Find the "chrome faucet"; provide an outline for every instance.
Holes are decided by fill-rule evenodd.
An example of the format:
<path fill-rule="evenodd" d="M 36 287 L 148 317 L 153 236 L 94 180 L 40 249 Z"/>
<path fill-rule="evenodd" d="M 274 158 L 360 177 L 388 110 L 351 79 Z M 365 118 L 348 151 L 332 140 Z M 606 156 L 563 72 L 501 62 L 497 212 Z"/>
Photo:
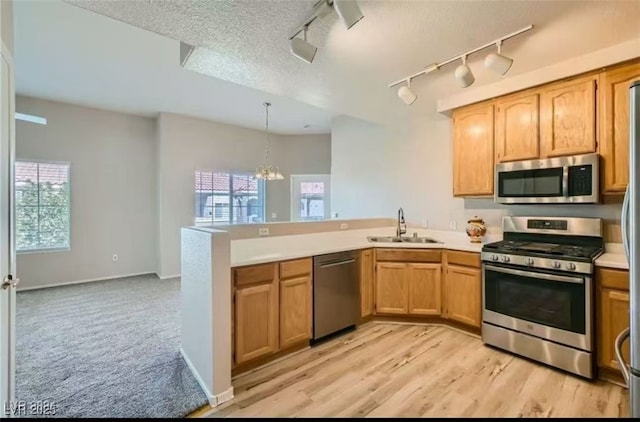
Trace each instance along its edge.
<path fill-rule="evenodd" d="M 401 235 L 406 233 L 406 226 L 404 216 L 404 212 L 402 208 L 399 208 L 398 213 L 397 226 L 396 237 L 401 237 Z"/>

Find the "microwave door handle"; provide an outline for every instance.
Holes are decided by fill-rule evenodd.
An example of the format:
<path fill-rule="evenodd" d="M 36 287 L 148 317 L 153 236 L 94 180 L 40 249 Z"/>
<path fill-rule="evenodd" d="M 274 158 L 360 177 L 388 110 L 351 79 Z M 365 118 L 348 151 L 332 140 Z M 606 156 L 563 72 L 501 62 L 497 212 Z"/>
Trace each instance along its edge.
<path fill-rule="evenodd" d="M 562 188 L 562 194 L 565 198 L 569 196 L 569 185 L 568 187 L 569 181 L 569 167 L 564 165 L 563 169 Z"/>
<path fill-rule="evenodd" d="M 627 385 L 629 385 L 629 369 L 622 356 L 622 346 L 624 342 L 630 335 L 630 329 L 626 328 L 616 337 L 615 342 L 615 353 L 616 359 L 619 365 L 622 372 L 623 377 Z"/>

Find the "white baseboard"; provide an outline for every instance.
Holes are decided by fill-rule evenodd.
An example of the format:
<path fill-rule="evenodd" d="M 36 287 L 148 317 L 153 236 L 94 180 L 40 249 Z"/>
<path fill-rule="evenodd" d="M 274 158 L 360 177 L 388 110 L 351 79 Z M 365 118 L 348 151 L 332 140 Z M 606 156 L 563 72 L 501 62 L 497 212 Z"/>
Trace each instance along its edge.
<path fill-rule="evenodd" d="M 153 271 L 147 271 L 145 272 L 135 273 L 122 275 L 118 275 L 98 278 L 79 280 L 74 281 L 57 283 L 41 285 L 33 286 L 28 286 L 22 287 L 18 284 L 18 291 L 25 291 L 46 288 L 85 283 L 99 281 L 113 280 L 114 279 L 146 275 L 158 275 Z"/>
<path fill-rule="evenodd" d="M 172 278 L 176 278 L 181 277 L 181 274 L 166 276 L 162 276 L 158 273 L 156 273 L 159 279 L 163 280 Z"/>
<path fill-rule="evenodd" d="M 218 406 L 224 403 L 233 399 L 234 397 L 234 388 L 230 386 L 227 390 L 215 396 L 216 397 L 217 405 Z"/>
<path fill-rule="evenodd" d="M 205 393 L 208 399 L 209 403 L 211 407 L 215 407 L 228 401 L 234 399 L 234 391 L 232 387 L 219 394 L 215 395 L 211 393 L 194 366 L 184 351 L 181 346 L 180 352 L 187 365 Z"/>

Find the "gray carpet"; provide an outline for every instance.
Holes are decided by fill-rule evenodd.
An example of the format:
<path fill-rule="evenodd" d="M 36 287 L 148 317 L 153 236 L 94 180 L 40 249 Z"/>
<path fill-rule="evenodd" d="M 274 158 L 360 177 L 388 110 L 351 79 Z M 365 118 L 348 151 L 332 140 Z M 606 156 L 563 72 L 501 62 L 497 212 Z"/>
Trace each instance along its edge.
<path fill-rule="evenodd" d="M 135 277 L 22 292 L 17 293 L 16 360 L 16 399 L 26 401 L 28 410 L 29 403 L 46 400 L 56 403 L 57 409 L 56 416 L 69 417 L 182 417 L 207 403 L 207 399 L 179 353 L 181 331 L 179 318 L 180 290 L 178 279 L 160 280 L 154 276 Z"/>

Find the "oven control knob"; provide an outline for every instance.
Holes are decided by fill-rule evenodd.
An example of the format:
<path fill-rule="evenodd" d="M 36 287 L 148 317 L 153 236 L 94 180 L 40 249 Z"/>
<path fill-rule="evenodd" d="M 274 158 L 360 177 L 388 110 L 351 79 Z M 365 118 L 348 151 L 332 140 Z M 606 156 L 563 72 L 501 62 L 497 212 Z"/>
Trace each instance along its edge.
<path fill-rule="evenodd" d="M 534 262 L 535 261 L 531 258 L 527 258 L 526 260 L 526 264 L 529 266 L 533 266 Z"/>
<path fill-rule="evenodd" d="M 566 266 L 567 269 L 572 271 L 576 269 L 576 265 L 573 263 L 567 263 Z"/>
<path fill-rule="evenodd" d="M 502 262 L 506 262 L 504 263 L 510 262 L 510 257 L 508 256 L 502 256 Z"/>
<path fill-rule="evenodd" d="M 499 260 L 499 259 L 498 255 L 492 255 L 491 259 L 493 260 L 491 261 L 495 261 L 494 262 Z"/>
<path fill-rule="evenodd" d="M 561 263 L 558 261 L 554 261 L 553 263 L 553 267 L 557 269 L 561 268 Z"/>

